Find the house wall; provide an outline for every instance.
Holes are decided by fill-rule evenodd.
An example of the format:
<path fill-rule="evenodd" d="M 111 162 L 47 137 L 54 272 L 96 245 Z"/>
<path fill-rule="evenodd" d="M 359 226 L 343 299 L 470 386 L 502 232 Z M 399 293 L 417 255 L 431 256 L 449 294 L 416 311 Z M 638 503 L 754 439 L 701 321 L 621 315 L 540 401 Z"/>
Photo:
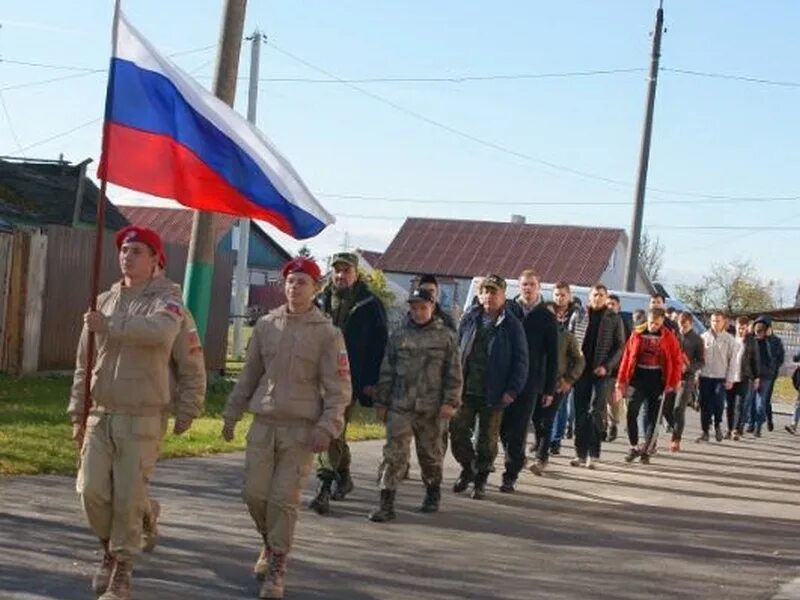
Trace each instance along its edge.
<path fill-rule="evenodd" d="M 463 307 L 471 279 L 459 278 L 452 278 L 442 275 L 436 275 L 439 280 L 440 287 L 441 303 L 442 307 L 446 310 L 452 310 L 453 307 Z M 416 274 L 399 273 L 395 272 L 384 272 L 387 280 L 398 286 L 407 292 L 410 292 L 417 278 Z"/>
<path fill-rule="evenodd" d="M 608 266 L 606 270 L 600 278 L 600 282 L 606 285 L 609 289 L 616 290 L 623 290 L 625 286 L 625 265 L 627 253 L 627 244 L 621 239 L 617 244 L 614 252 L 610 258 Z M 650 287 L 640 272 L 636 279 L 636 288 L 634 291 L 642 293 L 651 293 Z"/>
<path fill-rule="evenodd" d="M 284 253 L 273 245 L 263 236 L 256 231 L 257 225 L 251 224 L 250 234 L 248 248 L 248 266 L 250 270 L 261 271 L 278 271 L 286 260 Z M 218 250 L 228 252 L 233 251 L 233 235 L 238 235 L 238 230 L 235 226 L 221 239 L 218 245 Z"/>

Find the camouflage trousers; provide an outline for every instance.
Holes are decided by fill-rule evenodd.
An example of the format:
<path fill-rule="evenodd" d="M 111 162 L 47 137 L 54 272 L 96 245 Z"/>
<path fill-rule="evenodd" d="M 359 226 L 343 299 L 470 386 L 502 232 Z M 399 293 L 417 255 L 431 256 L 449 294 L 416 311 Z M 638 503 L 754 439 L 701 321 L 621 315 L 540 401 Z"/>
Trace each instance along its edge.
<path fill-rule="evenodd" d="M 339 437 L 331 440 L 328 450 L 317 455 L 317 477 L 321 480 L 333 481 L 349 473 L 351 464 L 351 452 L 346 440 L 346 434 L 348 425 L 351 419 L 357 401 L 354 399 L 345 411 L 345 425 Z"/>
<path fill-rule="evenodd" d="M 160 443 L 162 421 L 161 416 L 142 417 L 119 414 L 94 414 L 89 416 L 81 457 L 81 463 L 76 482 L 76 488 L 90 526 L 99 539 L 109 541 L 111 551 L 135 555 L 140 551 L 143 520 L 147 498 L 147 483 L 157 460 Z"/>
<path fill-rule="evenodd" d="M 491 407 L 487 405 L 485 398 L 466 395 L 463 403 L 450 422 L 450 439 L 453 456 L 463 468 L 481 474 L 486 474 L 491 471 L 498 452 L 498 440 L 503 414 L 503 408 Z M 473 447 L 473 440 L 476 424 L 477 419 L 477 440 Z"/>
<path fill-rule="evenodd" d="M 441 485 L 444 450 L 442 430 L 446 428 L 446 421 L 439 418 L 438 413 L 399 411 L 388 409 L 386 423 L 386 442 L 383 449 L 383 457 L 379 472 L 378 481 L 381 489 L 395 490 L 403 479 L 409 462 L 411 440 L 414 439 L 423 482 L 427 486 L 437 487 Z"/>

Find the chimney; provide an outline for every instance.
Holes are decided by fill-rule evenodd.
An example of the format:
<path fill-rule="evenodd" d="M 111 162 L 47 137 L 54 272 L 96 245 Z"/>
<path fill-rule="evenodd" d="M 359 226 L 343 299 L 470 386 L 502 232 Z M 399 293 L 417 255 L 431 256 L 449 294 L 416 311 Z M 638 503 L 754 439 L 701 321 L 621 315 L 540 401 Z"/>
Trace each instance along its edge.
<path fill-rule="evenodd" d="M 512 214 L 511 217 L 511 223 L 514 224 L 524 224 L 526 223 L 526 219 L 524 215 Z"/>

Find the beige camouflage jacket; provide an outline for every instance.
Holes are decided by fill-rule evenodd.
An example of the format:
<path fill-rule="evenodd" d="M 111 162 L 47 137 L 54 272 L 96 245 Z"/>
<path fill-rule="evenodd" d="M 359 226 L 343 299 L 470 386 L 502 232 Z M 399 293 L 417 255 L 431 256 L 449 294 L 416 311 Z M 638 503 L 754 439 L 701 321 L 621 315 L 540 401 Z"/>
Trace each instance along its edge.
<path fill-rule="evenodd" d="M 444 403 L 458 408 L 461 404 L 463 378 L 456 333 L 445 326 L 440 318 L 435 318 L 430 324 L 420 327 L 407 320 L 403 327 L 392 334 L 389 340 L 381 367 L 376 393 L 376 405 L 389 407 L 395 410 L 422 412 L 436 412 Z"/>
<path fill-rule="evenodd" d="M 96 349 L 91 381 L 92 412 L 118 413 L 139 416 L 158 416 L 168 407 L 170 400 L 170 384 L 169 365 L 172 348 L 184 318 L 184 311 L 179 286 L 163 277 L 157 277 L 136 288 L 126 288 L 120 281 L 98 297 L 97 309 L 108 317 L 108 331 L 96 334 Z M 84 395 L 86 371 L 86 350 L 88 342 L 88 329 L 84 326 L 79 342 L 68 413 L 74 423 L 79 421 L 84 411 Z"/>
<path fill-rule="evenodd" d="M 348 359 L 342 332 L 316 307 L 303 314 L 290 314 L 284 305 L 261 317 L 256 324 L 248 346 L 245 365 L 235 386 L 228 399 L 223 415 L 226 421 L 239 421 L 246 408 L 260 419 L 279 424 L 304 423 L 322 428 L 334 439 L 340 434 L 344 426 L 344 412 L 351 399 L 351 385 Z"/>
<path fill-rule="evenodd" d="M 203 412 L 205 400 L 207 380 L 204 353 L 193 316 L 188 309 L 184 309 L 184 317 L 180 330 L 175 339 L 172 350 L 170 363 L 171 395 L 170 412 L 180 420 L 191 420 L 200 416 Z"/>

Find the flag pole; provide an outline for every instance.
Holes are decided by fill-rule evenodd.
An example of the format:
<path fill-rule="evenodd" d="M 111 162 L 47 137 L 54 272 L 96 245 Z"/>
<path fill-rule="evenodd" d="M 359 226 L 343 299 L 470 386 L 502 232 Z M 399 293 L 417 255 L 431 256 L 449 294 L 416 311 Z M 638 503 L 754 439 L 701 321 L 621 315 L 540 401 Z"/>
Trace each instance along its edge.
<path fill-rule="evenodd" d="M 204 342 L 207 329 L 211 300 L 211 291 L 214 267 L 215 238 L 213 223 L 213 213 L 199 210 L 194 212 L 191 237 L 184 281 L 184 301 L 195 318 L 199 336 Z M 235 98 L 238 69 L 247 0 L 225 0 L 214 83 L 214 94 L 232 108 Z"/>
<path fill-rule="evenodd" d="M 99 291 L 102 262 L 106 215 L 106 195 L 107 183 L 105 175 L 105 168 L 108 158 L 108 145 L 106 125 L 114 87 L 113 77 L 114 71 L 112 65 L 113 57 L 116 47 L 119 15 L 120 11 L 120 0 L 115 0 L 112 31 L 112 58 L 109 64 L 109 72 L 105 108 L 105 118 L 102 132 L 101 151 L 101 162 L 98 170 L 100 175 L 100 187 L 97 202 L 94 255 L 89 307 L 91 312 L 96 311 Z M 91 396 L 91 385 L 96 342 L 94 332 L 89 332 L 88 337 L 84 376 L 84 402 L 81 426 L 84 432 L 92 403 Z"/>

